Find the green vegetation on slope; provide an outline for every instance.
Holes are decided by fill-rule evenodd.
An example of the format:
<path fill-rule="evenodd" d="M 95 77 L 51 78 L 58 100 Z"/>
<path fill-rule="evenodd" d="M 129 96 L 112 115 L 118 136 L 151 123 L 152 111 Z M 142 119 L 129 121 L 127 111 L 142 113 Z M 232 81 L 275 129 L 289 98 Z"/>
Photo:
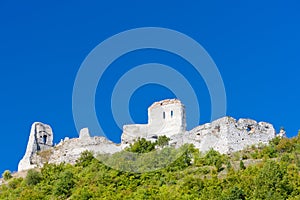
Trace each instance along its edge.
<path fill-rule="evenodd" d="M 115 170 L 109 167 L 93 157 L 90 152 L 84 152 L 76 165 L 64 164 L 47 164 L 40 170 L 29 170 L 26 178 L 8 178 L 6 184 L 0 185 L 0 199 L 72 199 L 76 200 L 99 199 L 212 199 L 228 200 L 249 199 L 291 199 L 300 199 L 300 136 L 293 138 L 275 138 L 268 146 L 258 145 L 230 155 L 221 155 L 212 149 L 204 155 L 191 145 L 187 145 L 181 150 L 181 154 L 172 164 L 160 169 L 143 173 L 135 173 Z M 157 156 L 157 151 L 172 153 L 173 149 L 168 147 L 161 149 L 148 148 L 144 141 L 138 141 L 125 151 L 110 157 L 112 163 L 121 158 L 124 152 L 148 152 L 140 162 L 147 162 L 147 165 L 154 165 L 152 156 Z M 143 168 L 139 163 L 138 168 Z"/>

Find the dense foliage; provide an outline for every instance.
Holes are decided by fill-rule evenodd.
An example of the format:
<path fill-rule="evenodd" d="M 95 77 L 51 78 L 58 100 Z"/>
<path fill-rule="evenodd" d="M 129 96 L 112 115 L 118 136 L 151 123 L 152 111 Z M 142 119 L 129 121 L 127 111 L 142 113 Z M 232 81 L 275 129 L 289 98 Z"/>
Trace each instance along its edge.
<path fill-rule="evenodd" d="M 212 149 L 204 155 L 190 145 L 186 145 L 177 159 L 172 164 L 154 171 L 139 173 L 120 171 L 109 167 L 99 160 L 94 158 L 91 152 L 84 152 L 76 165 L 64 164 L 46 164 L 41 170 L 29 170 L 26 178 L 11 178 L 0 186 L 0 199 L 74 199 L 78 200 L 97 199 L 216 199 L 224 200 L 261 199 L 300 199 L 300 136 L 293 138 L 276 138 L 267 146 L 260 145 L 250 147 L 246 150 L 229 155 L 222 155 Z M 150 161 L 157 151 L 172 153 L 172 148 L 155 149 L 151 148 L 151 152 L 140 162 L 150 160 L 144 164 L 152 165 L 156 163 Z M 149 150 L 143 141 L 138 145 L 134 143 L 130 148 L 135 146 Z M 115 156 L 115 161 L 121 159 L 124 154 L 120 153 Z M 139 168 L 144 166 L 138 164 Z"/>
<path fill-rule="evenodd" d="M 150 152 L 154 150 L 156 146 L 162 148 L 168 145 L 170 140 L 171 139 L 164 135 L 158 137 L 156 142 L 152 142 L 147 140 L 144 138 L 140 138 L 132 144 L 130 144 L 130 145 L 126 150 L 130 152 L 139 153 L 146 153 Z"/>

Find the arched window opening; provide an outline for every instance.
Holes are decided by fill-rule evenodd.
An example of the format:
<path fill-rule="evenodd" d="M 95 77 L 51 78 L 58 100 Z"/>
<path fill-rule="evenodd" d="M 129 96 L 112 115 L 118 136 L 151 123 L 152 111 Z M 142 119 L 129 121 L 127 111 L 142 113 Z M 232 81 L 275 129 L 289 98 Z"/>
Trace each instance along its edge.
<path fill-rule="evenodd" d="M 252 128 L 249 124 L 249 126 L 247 126 L 247 130 L 249 133 L 252 129 Z"/>
<path fill-rule="evenodd" d="M 163 112 L 163 119 L 165 119 L 165 112 Z"/>
<path fill-rule="evenodd" d="M 46 144 L 47 142 L 47 135 L 44 135 L 43 138 L 43 144 Z"/>
<path fill-rule="evenodd" d="M 171 112 L 171 119 L 173 116 L 173 109 Z"/>

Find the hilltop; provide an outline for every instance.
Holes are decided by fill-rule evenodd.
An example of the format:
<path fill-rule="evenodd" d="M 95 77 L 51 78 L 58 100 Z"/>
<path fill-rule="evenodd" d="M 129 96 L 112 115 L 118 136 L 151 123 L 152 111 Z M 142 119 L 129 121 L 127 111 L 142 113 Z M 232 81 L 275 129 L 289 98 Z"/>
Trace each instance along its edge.
<path fill-rule="evenodd" d="M 8 177 L 4 184 L 0 186 L 0 199 L 99 199 L 218 199 L 222 200 L 251 199 L 300 199 L 300 193 L 300 131 L 298 136 L 290 139 L 277 137 L 270 141 L 268 145 L 254 146 L 226 155 L 211 149 L 204 154 L 191 145 L 187 145 L 182 155 L 171 164 L 164 168 L 153 171 L 141 173 L 135 173 L 117 170 L 109 167 L 94 157 L 91 152 L 84 151 L 74 165 L 65 163 L 57 164 L 45 164 L 40 170 L 30 169 L 25 178 L 12 178 Z M 153 148 L 154 143 L 140 138 L 123 152 L 150 152 L 165 151 L 173 147 Z M 147 165 L 151 164 L 153 154 L 146 154 Z M 117 162 L 119 157 L 115 156 Z"/>

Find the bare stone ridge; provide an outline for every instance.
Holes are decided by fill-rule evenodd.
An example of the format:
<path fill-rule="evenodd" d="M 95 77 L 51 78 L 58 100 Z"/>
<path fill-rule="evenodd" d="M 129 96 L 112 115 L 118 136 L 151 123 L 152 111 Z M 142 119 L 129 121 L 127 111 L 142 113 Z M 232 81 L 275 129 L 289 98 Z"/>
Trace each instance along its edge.
<path fill-rule="evenodd" d="M 74 164 L 82 152 L 86 150 L 94 152 L 96 154 L 112 154 L 121 151 L 131 143 L 140 138 L 144 138 L 151 141 L 156 141 L 159 136 L 165 135 L 171 139 L 169 144 L 177 148 L 187 143 L 191 143 L 202 152 L 207 151 L 212 148 L 222 153 L 229 153 L 241 150 L 251 145 L 266 144 L 277 135 L 276 134 L 272 124 L 264 122 L 259 122 L 249 119 L 241 119 L 237 120 L 231 117 L 224 117 L 207 124 L 198 126 L 189 131 L 186 130 L 186 118 L 184 105 L 177 99 L 167 99 L 152 104 L 148 109 L 148 124 L 140 124 L 124 125 L 121 140 L 121 144 L 116 144 L 103 137 L 91 137 L 88 128 L 85 128 L 80 131 L 79 138 L 66 138 L 57 145 L 53 147 L 53 133 L 50 126 L 36 121 L 32 126 L 25 155 L 19 163 L 18 171 L 26 170 L 36 167 L 42 167 L 44 163 L 59 163 L 64 162 Z M 287 136 L 283 128 L 277 136 L 282 137 Z"/>

